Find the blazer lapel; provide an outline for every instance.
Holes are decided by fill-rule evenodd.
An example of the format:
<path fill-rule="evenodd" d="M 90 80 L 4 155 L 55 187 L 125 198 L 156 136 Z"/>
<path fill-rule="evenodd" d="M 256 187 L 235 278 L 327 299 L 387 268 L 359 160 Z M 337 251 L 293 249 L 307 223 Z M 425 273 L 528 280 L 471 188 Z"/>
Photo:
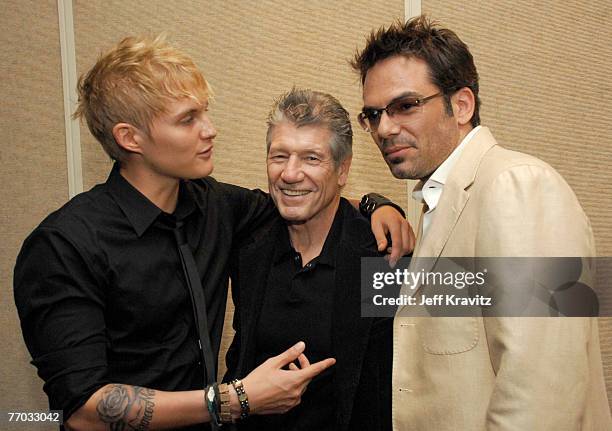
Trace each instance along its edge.
<path fill-rule="evenodd" d="M 426 210 L 426 205 L 423 205 L 421 211 L 421 212 L 418 223 L 417 231 L 417 236 L 416 241 L 415 248 L 413 251 L 413 255 L 417 255 L 418 251 L 420 248 L 423 237 L 422 233 L 423 225 L 423 221 Z"/>
<path fill-rule="evenodd" d="M 482 127 L 467 144 L 452 170 L 445 185 L 426 236 L 422 236 L 421 227 L 424 214 L 422 214 L 419 224 L 419 236 L 409 269 L 414 272 L 423 271 L 427 272 L 431 270 L 440 256 L 462 212 L 470 197 L 469 188 L 473 183 L 480 163 L 487 151 L 497 143 L 487 127 Z M 408 292 L 405 285 L 402 289 L 402 294 L 414 295 L 420 289 L 420 285 Z M 405 307 L 400 307 L 398 313 Z"/>
<path fill-rule="evenodd" d="M 337 256 L 342 257 L 336 261 L 334 301 L 332 323 L 332 344 L 337 363 L 334 376 L 334 390 L 338 404 L 337 409 L 337 429 L 341 430 L 347 427 L 351 417 L 353 402 L 361 373 L 361 368 L 365 351 L 367 347 L 373 318 L 361 318 L 361 296 L 360 275 L 361 257 L 374 257 L 379 255 L 370 249 L 354 249 L 341 243 Z"/>
<path fill-rule="evenodd" d="M 240 250 L 239 257 L 240 261 L 249 264 L 240 264 L 241 272 L 239 276 L 240 291 L 239 296 L 240 303 L 235 312 L 240 313 L 240 325 L 241 329 L 240 340 L 240 357 L 237 369 L 241 375 L 255 368 L 255 362 L 256 358 L 255 351 L 256 344 L 254 340 L 255 333 L 267 287 L 267 278 L 274 254 L 276 237 L 278 239 L 278 230 L 284 228 L 284 223 L 280 220 L 272 226 L 266 235 L 261 235 L 251 244 Z"/>
<path fill-rule="evenodd" d="M 416 256 L 436 258 L 439 257 L 459 217 L 469 198 L 469 194 L 458 184 L 450 182 L 444 185 L 444 190 L 440 200 L 436 208 L 427 234 L 422 240 Z"/>
<path fill-rule="evenodd" d="M 423 238 L 418 251 L 418 256 L 438 258 L 447 242 L 469 198 L 469 187 L 473 184 L 480 162 L 488 150 L 493 147 L 496 143 L 488 128 L 482 126 L 479 131 L 475 134 L 467 144 L 452 170 L 447 180 L 441 197 L 433 217 L 427 236 Z"/>

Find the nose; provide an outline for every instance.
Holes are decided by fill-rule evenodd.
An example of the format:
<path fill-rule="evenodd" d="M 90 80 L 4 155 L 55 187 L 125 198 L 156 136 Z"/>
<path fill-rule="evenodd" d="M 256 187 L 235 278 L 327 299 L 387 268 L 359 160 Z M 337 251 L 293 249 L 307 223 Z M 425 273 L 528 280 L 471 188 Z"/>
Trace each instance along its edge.
<path fill-rule="evenodd" d="M 207 140 L 211 140 L 215 138 L 217 134 L 217 131 L 209 117 L 205 114 L 203 114 L 202 117 L 200 135 L 202 139 Z"/>
<path fill-rule="evenodd" d="M 383 111 L 381 115 L 378 127 L 376 131 L 376 135 L 380 138 L 385 139 L 391 136 L 399 134 L 400 130 L 400 125 L 391 119 L 386 111 Z"/>
<path fill-rule="evenodd" d="M 293 155 L 290 156 L 281 173 L 281 180 L 286 183 L 297 183 L 303 180 L 304 176 L 304 171 L 303 173 L 301 162 L 297 156 Z"/>

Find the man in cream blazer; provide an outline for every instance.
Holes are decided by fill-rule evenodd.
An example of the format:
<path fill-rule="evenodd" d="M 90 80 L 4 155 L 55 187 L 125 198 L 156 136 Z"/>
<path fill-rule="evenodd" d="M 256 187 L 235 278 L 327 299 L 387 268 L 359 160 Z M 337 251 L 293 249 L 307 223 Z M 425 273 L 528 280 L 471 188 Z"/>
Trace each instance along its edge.
<path fill-rule="evenodd" d="M 478 75 L 468 48 L 452 31 L 437 26 L 424 17 L 417 17 L 404 24 L 396 24 L 372 34 L 365 49 L 356 55 L 353 65 L 362 75 L 364 108 L 359 117 L 360 124 L 371 134 L 395 177 L 421 180 L 412 194 L 425 203 L 417 237 L 414 258 L 429 257 L 433 266 L 425 269 L 435 272 L 436 258 L 451 257 L 594 257 L 595 249 L 590 223 L 570 187 L 553 168 L 536 158 L 501 148 L 488 129 L 479 125 Z M 603 376 L 596 319 L 560 317 L 407 317 L 407 307 L 399 307 L 394 323 L 393 422 L 394 430 L 612 430 L 612 424 Z"/>

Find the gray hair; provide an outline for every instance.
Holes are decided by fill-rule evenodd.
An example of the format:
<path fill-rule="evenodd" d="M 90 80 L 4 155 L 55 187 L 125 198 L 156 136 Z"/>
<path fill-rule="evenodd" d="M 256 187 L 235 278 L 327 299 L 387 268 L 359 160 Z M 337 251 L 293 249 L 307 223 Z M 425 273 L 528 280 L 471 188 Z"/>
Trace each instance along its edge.
<path fill-rule="evenodd" d="M 298 127 L 309 125 L 324 126 L 333 134 L 329 144 L 335 167 L 352 155 L 352 130 L 349 113 L 344 109 L 338 100 L 329 94 L 308 89 L 294 89 L 282 95 L 274 104 L 268 116 L 267 123 L 268 127 L 266 139 L 267 148 L 269 152 L 271 141 L 272 129 L 281 122 L 289 122 Z"/>

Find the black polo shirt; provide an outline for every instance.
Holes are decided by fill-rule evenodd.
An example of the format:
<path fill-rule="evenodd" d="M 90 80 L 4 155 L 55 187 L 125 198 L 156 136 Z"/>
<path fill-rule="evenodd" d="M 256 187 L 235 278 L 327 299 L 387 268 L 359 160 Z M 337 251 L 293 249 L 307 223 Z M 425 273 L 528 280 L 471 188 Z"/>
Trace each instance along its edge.
<path fill-rule="evenodd" d="M 106 182 L 74 198 L 60 209 L 48 216 L 27 238 L 17 259 L 14 277 L 14 292 L 24 337 L 49 399 L 50 409 L 64 409 L 64 420 L 78 408 L 98 389 L 108 383 L 122 383 L 169 391 L 201 389 L 204 381 L 190 299 L 173 230 L 176 220 L 184 221 L 187 239 L 199 270 L 207 302 L 208 321 L 214 357 L 218 356 L 226 302 L 228 274 L 226 266 L 231 247 L 272 214 L 275 207 L 266 194 L 216 182 L 211 178 L 181 182 L 177 207 L 173 214 L 164 213 L 123 178 L 116 165 Z"/>
<path fill-rule="evenodd" d="M 333 312 L 337 253 L 345 211 L 351 206 L 347 201 L 341 200 L 328 234 L 319 256 L 304 264 L 299 253 L 292 247 L 287 229 L 280 230 L 263 304 L 256 331 L 256 364 L 281 353 L 299 340 L 306 341 L 306 355 L 312 363 L 334 356 L 332 342 L 332 320 Z M 332 388 L 334 367 L 331 367 L 313 379 L 302 397 L 301 403 L 284 415 L 272 415 L 259 417 L 255 420 L 259 429 L 286 431 L 308 430 L 331 431 L 335 428 L 336 418 L 336 406 Z"/>

